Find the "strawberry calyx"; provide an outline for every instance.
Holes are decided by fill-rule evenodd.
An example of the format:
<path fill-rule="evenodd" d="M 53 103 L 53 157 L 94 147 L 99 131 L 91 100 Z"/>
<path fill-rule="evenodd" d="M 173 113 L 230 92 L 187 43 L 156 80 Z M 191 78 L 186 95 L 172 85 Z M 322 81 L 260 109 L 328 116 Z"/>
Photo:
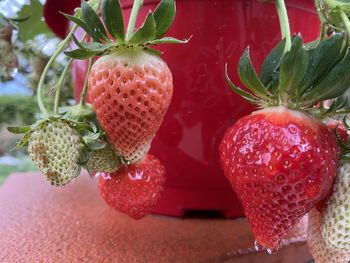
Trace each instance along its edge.
<path fill-rule="evenodd" d="M 246 91 L 234 85 L 229 77 L 226 64 L 226 76 L 227 82 L 233 91 L 240 95 L 251 103 L 260 107 L 277 106 L 282 105 L 290 109 L 303 111 L 307 111 L 316 115 L 322 113 L 322 118 L 328 115 L 344 112 L 344 107 L 348 110 L 346 99 L 342 96 L 348 88 L 350 84 L 350 55 L 348 43 L 344 34 L 338 33 L 316 43 L 311 43 L 303 44 L 301 35 L 297 35 L 293 37 L 291 47 L 289 51 L 284 52 L 286 43 L 285 39 L 280 42 L 267 56 L 261 66 L 260 76 L 258 76 L 252 64 L 249 54 L 249 48 L 246 49 L 239 62 L 238 71 L 239 78 L 249 91 Z M 315 107 L 320 103 L 330 99 L 336 99 L 329 108 L 319 107 Z"/>
<path fill-rule="evenodd" d="M 171 37 L 162 37 L 171 25 L 174 19 L 176 11 L 174 0 L 162 0 L 154 11 L 150 11 L 146 17 L 142 26 L 134 32 L 134 27 L 138 11 L 142 5 L 142 1 L 138 0 L 135 1 L 129 22 L 129 25 L 126 33 L 124 27 L 124 19 L 121 5 L 119 0 L 102 0 L 102 22 L 98 14 L 89 4 L 82 2 L 81 7 L 81 14 L 80 19 L 77 15 L 73 16 L 67 14 L 63 14 L 68 19 L 82 28 L 91 38 L 92 42 L 87 43 L 79 42 L 73 35 L 72 38 L 78 48 L 74 50 L 65 52 L 66 55 L 75 59 L 84 59 L 98 55 L 99 56 L 113 52 L 117 50 L 130 49 L 135 50 L 145 50 L 154 53 L 159 54 L 159 52 L 150 46 L 167 43 L 187 43 L 190 39 L 181 40 Z"/>
<path fill-rule="evenodd" d="M 90 125 L 86 123 L 82 122 L 79 122 L 67 119 L 59 115 L 55 115 L 49 117 L 45 119 L 41 119 L 29 126 L 15 127 L 7 127 L 7 130 L 12 133 L 17 134 L 24 134 L 21 140 L 16 144 L 15 148 L 17 149 L 27 144 L 30 139 L 30 136 L 32 132 L 36 130 L 41 129 L 49 123 L 57 122 L 58 121 L 62 121 L 69 125 L 72 128 L 76 130 L 80 133 L 83 133 L 87 131 L 94 132 L 94 128 Z M 82 139 L 81 142 L 83 143 Z"/>
<path fill-rule="evenodd" d="M 276 0 L 276 7 L 280 23 L 282 37 L 282 41 L 268 54 L 261 66 L 260 76 L 257 73 L 252 64 L 249 53 L 249 48 L 246 49 L 239 62 L 238 70 L 238 74 L 241 81 L 246 87 L 248 91 L 241 89 L 233 84 L 228 75 L 227 64 L 226 67 L 226 76 L 227 82 L 231 89 L 247 100 L 251 103 L 259 107 L 264 107 L 277 106 L 281 105 L 293 110 L 297 110 L 310 113 L 316 118 L 321 119 L 342 113 L 348 113 L 350 109 L 347 105 L 347 99 L 343 96 L 350 84 L 350 54 L 349 49 L 350 21 L 349 24 L 349 34 L 345 34 L 342 29 L 340 32 L 330 34 L 326 39 L 323 30 L 326 29 L 326 25 L 323 21 L 322 12 L 318 10 L 322 24 L 322 31 L 319 39 L 309 43 L 303 43 L 301 34 L 296 35 L 291 38 L 290 29 L 286 7 L 284 0 Z M 332 103 L 329 107 L 324 107 L 324 101 L 334 99 Z M 316 5 L 317 9 L 322 7 L 322 0 L 316 0 Z M 335 3 L 338 1 L 332 0 L 328 1 Z"/>
<path fill-rule="evenodd" d="M 65 108 L 65 112 L 64 117 L 67 119 L 79 122 L 83 122 L 87 123 L 91 121 L 94 122 L 96 122 L 96 115 L 93 109 L 91 104 L 87 104 L 83 105 L 77 104 L 79 105 L 70 106 Z"/>

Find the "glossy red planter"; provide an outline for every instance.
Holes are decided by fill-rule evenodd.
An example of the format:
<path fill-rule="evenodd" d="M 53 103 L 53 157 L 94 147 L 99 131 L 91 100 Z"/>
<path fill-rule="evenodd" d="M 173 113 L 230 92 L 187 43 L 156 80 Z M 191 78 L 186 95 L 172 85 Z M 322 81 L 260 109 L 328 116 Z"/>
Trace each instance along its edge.
<path fill-rule="evenodd" d="M 245 101 L 229 89 L 225 82 L 224 73 L 224 64 L 228 62 L 230 75 L 235 83 L 239 83 L 236 71 L 239 57 L 249 44 L 253 63 L 258 66 L 266 54 L 280 39 L 278 19 L 274 4 L 261 4 L 255 0 L 177 0 L 177 16 L 173 25 L 168 34 L 180 38 L 186 38 L 192 35 L 190 43 L 183 45 L 165 45 L 158 48 L 165 53 L 161 56 L 168 64 L 173 73 L 174 83 L 174 94 L 171 105 L 160 129 L 152 145 L 151 152 L 159 158 L 166 167 L 167 179 L 163 196 L 153 213 L 182 216 L 195 211 L 209 210 L 221 213 L 227 217 L 243 216 L 240 204 L 223 174 L 219 164 L 218 145 L 226 129 L 242 116 L 251 112 L 253 108 Z M 312 0 L 289 0 L 287 4 L 293 33 L 301 33 L 307 42 L 317 38 L 319 23 Z M 86 74 L 86 61 L 74 62 L 73 73 L 77 97 L 78 97 Z M 159 1 L 146 1 L 140 17 L 144 18 L 148 10 L 154 8 Z M 122 1 L 126 17 L 129 15 L 132 1 Z M 48 0 L 47 5 L 54 1 Z"/>

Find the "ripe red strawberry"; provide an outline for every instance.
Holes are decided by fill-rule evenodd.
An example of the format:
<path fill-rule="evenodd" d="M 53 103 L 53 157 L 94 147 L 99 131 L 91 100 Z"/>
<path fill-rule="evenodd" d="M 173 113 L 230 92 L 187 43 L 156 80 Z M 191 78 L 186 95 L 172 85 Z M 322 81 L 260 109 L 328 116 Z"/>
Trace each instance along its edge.
<path fill-rule="evenodd" d="M 243 55 L 239 63 L 238 75 L 250 92 L 244 91 L 233 84 L 226 73 L 228 84 L 234 91 L 262 109 L 240 119 L 228 129 L 220 145 L 221 164 L 225 174 L 242 203 L 246 215 L 256 239 L 256 248 L 266 247 L 270 253 L 278 248 L 282 239 L 308 211 L 327 196 L 334 180 L 339 162 L 340 150 L 337 140 L 333 133 L 317 116 L 328 115 L 322 109 L 314 107 L 321 101 L 341 96 L 350 84 L 350 78 L 338 83 L 339 67 L 345 72 L 345 68 L 350 66 L 350 54 L 340 62 L 336 57 L 341 53 L 344 39 L 342 35 L 335 35 L 307 52 L 299 35 L 294 38 L 289 50 L 285 39 L 269 54 L 262 65 L 260 77 L 256 75 L 247 50 Z M 336 107 L 343 104 L 339 100 L 328 113 L 332 114 Z M 329 56 L 330 45 L 334 51 L 335 57 Z M 330 86 L 329 82 L 336 86 Z"/>
<path fill-rule="evenodd" d="M 237 121 L 226 133 L 220 145 L 221 160 L 224 172 L 241 200 L 256 239 L 260 244 L 268 248 L 274 248 L 278 246 L 280 241 L 299 220 L 305 214 L 319 201 L 325 197 L 331 186 L 336 172 L 339 155 L 339 150 L 332 132 L 327 129 L 325 125 L 309 116 L 280 106 L 258 111 Z"/>
<path fill-rule="evenodd" d="M 172 75 L 167 65 L 159 56 L 159 52 L 149 47 L 156 44 L 171 43 L 186 43 L 187 39 L 183 41 L 170 37 L 162 37 L 173 22 L 176 8 L 174 0 L 162 0 L 154 11 L 149 12 L 142 26 L 135 32 L 134 28 L 138 12 L 143 1 L 136 1 L 133 7 L 126 33 L 124 31 L 124 19 L 119 0 L 102 0 L 102 12 L 103 24 L 95 11 L 86 3 L 82 2 L 81 9 L 81 19 L 65 15 L 84 29 L 96 43 L 79 43 L 76 39 L 75 42 L 79 48 L 65 54 L 74 58 L 83 59 L 97 55 L 102 57 L 92 66 L 89 78 L 89 89 L 88 93 L 97 117 L 98 121 L 105 132 L 108 140 L 120 156 L 125 160 L 132 163 L 142 160 L 149 150 L 152 140 L 161 124 L 170 103 L 173 90 Z"/>
<path fill-rule="evenodd" d="M 101 195 L 108 205 L 115 209 L 128 215 L 134 219 L 140 219 L 146 216 L 156 204 L 160 197 L 160 193 L 163 187 L 165 179 L 165 169 L 158 159 L 153 156 L 148 154 L 142 161 L 121 167 L 117 172 L 111 173 L 102 173 L 99 178 L 99 190 Z"/>
<path fill-rule="evenodd" d="M 332 119 L 327 121 L 326 120 L 326 124 L 328 128 L 335 132 L 341 141 L 345 143 L 348 137 L 347 130 L 343 123 L 341 121 Z"/>
<path fill-rule="evenodd" d="M 133 162 L 137 161 L 143 158 L 149 150 L 151 142 L 163 119 L 171 100 L 173 90 L 172 75 L 165 62 L 155 55 L 149 54 L 144 51 L 130 51 L 128 52 L 114 53 L 101 58 L 93 65 L 89 79 L 89 97 L 95 110 L 98 121 L 105 132 L 109 141 L 119 153 L 127 160 Z"/>
<path fill-rule="evenodd" d="M 335 132 L 340 140 L 344 143 L 345 143 L 348 137 L 347 131 L 344 125 L 341 121 L 332 119 L 328 120 L 326 120 L 324 121 L 329 129 L 333 132 L 335 131 Z M 333 185 L 327 196 L 316 205 L 316 209 L 320 212 L 322 212 L 326 209 L 328 200 L 332 194 L 333 190 L 332 191 Z"/>

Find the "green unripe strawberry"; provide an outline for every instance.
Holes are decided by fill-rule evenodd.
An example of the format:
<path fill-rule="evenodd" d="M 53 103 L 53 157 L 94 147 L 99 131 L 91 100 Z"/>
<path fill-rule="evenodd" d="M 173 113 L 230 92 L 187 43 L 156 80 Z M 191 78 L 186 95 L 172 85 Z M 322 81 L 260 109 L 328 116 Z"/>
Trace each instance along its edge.
<path fill-rule="evenodd" d="M 120 156 L 117 155 L 111 146 L 112 145 L 106 144 L 107 145 L 103 148 L 98 150 L 95 150 L 91 153 L 90 158 L 88 162 L 88 166 L 92 171 L 97 172 L 115 172 L 118 170 L 122 163 Z"/>
<path fill-rule="evenodd" d="M 28 150 L 31 158 L 43 174 L 46 179 L 53 185 L 57 186 L 61 186 L 65 185 L 74 179 L 80 172 L 79 158 L 80 136 L 78 132 L 69 126 L 67 122 L 61 119 L 53 121 L 47 120 L 39 125 L 31 132 L 29 141 Z"/>
<path fill-rule="evenodd" d="M 323 214 L 322 222 L 321 227 L 321 231 L 323 238 L 328 246 L 343 252 L 350 252 L 350 163 L 346 163 L 339 167 L 338 172 L 333 188 L 333 192 L 328 201 L 327 202 L 327 206 Z"/>

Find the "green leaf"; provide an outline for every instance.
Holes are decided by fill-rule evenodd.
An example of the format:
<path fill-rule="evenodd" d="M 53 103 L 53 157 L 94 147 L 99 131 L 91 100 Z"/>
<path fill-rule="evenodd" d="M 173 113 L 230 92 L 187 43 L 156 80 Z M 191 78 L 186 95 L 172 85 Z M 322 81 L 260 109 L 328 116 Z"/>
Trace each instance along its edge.
<path fill-rule="evenodd" d="M 73 34 L 72 37 L 72 38 L 75 44 L 81 49 L 85 49 L 89 51 L 96 52 L 101 52 L 106 51 L 109 47 L 110 49 L 111 45 L 94 42 L 89 42 L 83 43 L 85 42 L 79 42 Z"/>
<path fill-rule="evenodd" d="M 84 147 L 83 147 L 80 152 L 79 161 L 78 163 L 81 165 L 83 165 L 87 164 L 87 161 L 88 163 L 90 156 L 88 155 L 90 155 L 88 150 Z"/>
<path fill-rule="evenodd" d="M 85 139 L 86 144 L 88 144 L 93 141 L 95 141 L 101 137 L 99 136 L 101 136 L 99 132 L 98 133 L 94 127 L 92 127 L 93 131 L 93 133 L 91 133 L 83 137 L 84 141 Z"/>
<path fill-rule="evenodd" d="M 96 134 L 98 130 L 98 129 L 97 125 L 93 122 L 90 122 L 89 125 L 91 126 L 93 133 L 95 133 Z M 101 134 L 99 131 L 97 138 L 96 136 L 96 140 Z"/>
<path fill-rule="evenodd" d="M 81 17 L 84 21 L 90 32 L 94 32 L 94 33 L 98 39 L 101 39 L 105 41 L 109 41 L 109 39 L 106 32 L 104 27 L 101 21 L 96 13 L 90 5 L 83 1 L 82 0 L 81 7 L 81 13 L 82 11 Z M 101 41 L 96 41 L 99 42 Z"/>
<path fill-rule="evenodd" d="M 21 127 L 7 127 L 7 130 L 12 133 L 17 134 L 23 134 L 28 132 L 31 131 L 32 128 L 29 126 L 25 126 Z"/>
<path fill-rule="evenodd" d="M 73 128 L 79 131 L 88 131 L 93 132 L 92 128 L 89 124 L 82 122 L 78 122 L 70 120 L 67 120 L 66 118 L 67 123 Z"/>
<path fill-rule="evenodd" d="M 343 152 L 348 153 L 350 153 L 350 146 L 344 143 L 338 136 L 336 132 L 336 130 L 333 131 L 333 132 L 337 139 L 338 139 L 338 143 Z"/>
<path fill-rule="evenodd" d="M 153 48 L 152 48 L 147 47 L 143 49 L 150 54 L 157 56 L 160 56 L 161 54 L 162 53 L 158 50 Z"/>
<path fill-rule="evenodd" d="M 24 18 L 30 14 L 30 17 L 21 23 L 18 24 L 19 31 L 18 33 L 18 37 L 23 43 L 29 40 L 33 40 L 37 35 L 42 34 L 46 35 L 48 38 L 53 37 L 53 33 L 44 21 L 43 18 L 43 7 L 39 0 L 31 0 L 29 5 L 24 5 L 18 14 L 18 17 L 24 17 Z M 11 5 L 10 1 L 8 5 Z"/>
<path fill-rule="evenodd" d="M 190 39 L 187 39 L 181 40 L 171 37 L 162 37 L 164 38 L 152 40 L 148 42 L 151 45 L 161 44 L 168 43 L 179 44 L 183 44 L 188 43 Z"/>
<path fill-rule="evenodd" d="M 23 22 L 29 19 L 31 15 L 32 14 L 28 14 L 26 15 L 21 17 L 9 18 L 9 20 L 16 22 Z"/>
<path fill-rule="evenodd" d="M 332 68 L 342 59 L 344 55 L 341 51 L 343 50 L 344 38 L 344 34 L 336 34 L 331 37 L 327 39 L 322 41 L 313 49 L 308 50 L 309 57 L 309 61 L 307 69 L 304 77 L 299 86 L 300 94 L 302 94 L 308 89 L 312 86 L 318 83 L 323 77 L 327 75 Z"/>
<path fill-rule="evenodd" d="M 238 74 L 240 79 L 245 86 L 257 96 L 264 99 L 269 99 L 268 96 L 270 95 L 264 85 L 259 78 L 254 68 L 250 59 L 249 52 L 249 48 L 247 48 L 244 52 L 240 59 L 238 67 Z"/>
<path fill-rule="evenodd" d="M 88 149 L 93 150 L 100 150 L 104 148 L 105 148 L 106 144 L 107 144 L 106 142 L 101 140 L 96 140 L 98 141 L 93 141 L 88 143 L 87 145 Z"/>
<path fill-rule="evenodd" d="M 77 49 L 70 51 L 65 51 L 64 53 L 65 55 L 74 59 L 79 59 L 81 60 L 89 58 L 95 55 L 97 53 L 95 52 L 90 50 L 78 48 L 79 49 Z"/>
<path fill-rule="evenodd" d="M 31 133 L 32 132 L 28 132 L 26 133 L 25 133 L 21 140 L 16 144 L 15 149 L 18 149 L 22 147 L 28 143 L 30 139 Z"/>
<path fill-rule="evenodd" d="M 303 79 L 308 63 L 308 58 L 306 50 L 303 46 L 302 39 L 300 36 L 296 36 L 293 40 L 292 44 L 291 49 L 282 56 L 280 64 L 280 68 L 279 87 L 278 85 L 279 93 L 281 98 L 286 98 L 297 95 L 299 83 Z"/>
<path fill-rule="evenodd" d="M 98 11 L 100 4 L 100 0 L 88 0 L 87 3 L 88 4 L 89 4 L 92 9 L 96 12 Z"/>
<path fill-rule="evenodd" d="M 260 78 L 263 84 L 267 85 L 272 81 L 274 73 L 275 73 L 280 65 L 280 60 L 284 52 L 286 41 L 284 38 L 275 48 L 273 48 L 266 58 L 262 64 L 260 72 Z"/>
<path fill-rule="evenodd" d="M 121 6 L 119 0 L 103 0 L 102 3 L 102 17 L 106 27 L 108 31 L 113 38 L 117 39 L 122 42 L 124 42 L 125 38 L 124 20 Z"/>
<path fill-rule="evenodd" d="M 308 91 L 302 98 L 305 105 L 313 105 L 321 101 L 338 97 L 344 94 L 346 90 L 350 87 L 350 54 L 349 49 L 344 59 L 333 68 L 320 83 Z"/>
<path fill-rule="evenodd" d="M 347 14 L 349 15 L 350 11 L 350 5 L 349 0 L 339 0 L 338 2 L 337 0 L 337 5 Z"/>
<path fill-rule="evenodd" d="M 156 38 L 158 38 L 164 35 L 172 23 L 175 17 L 176 9 L 176 8 L 174 0 L 162 0 L 159 4 L 154 12 L 154 17 L 156 25 Z"/>
<path fill-rule="evenodd" d="M 63 106 L 58 108 L 58 113 L 61 114 L 65 114 L 66 113 L 74 107 L 75 106 Z"/>
<path fill-rule="evenodd" d="M 346 97 L 342 96 L 340 97 L 336 98 L 338 99 L 333 100 L 330 106 L 326 112 L 328 114 L 335 112 L 337 110 L 341 109 L 345 107 L 347 103 L 347 101 Z"/>
<path fill-rule="evenodd" d="M 94 177 L 93 173 L 89 165 L 88 164 L 87 162 L 84 166 L 86 170 L 87 171 L 90 178 L 93 179 Z"/>
<path fill-rule="evenodd" d="M 307 51 L 313 49 L 315 49 L 319 43 L 319 39 L 317 39 L 315 40 L 310 42 L 304 43 L 304 47 Z"/>
<path fill-rule="evenodd" d="M 79 26 L 90 36 L 91 36 L 91 38 L 97 42 L 101 42 L 98 35 L 96 34 L 94 30 L 91 30 L 91 28 L 87 26 L 87 24 L 81 19 L 77 17 L 66 14 L 61 12 L 65 17 Z"/>
<path fill-rule="evenodd" d="M 239 95 L 245 99 L 249 102 L 255 105 L 259 103 L 258 102 L 259 99 L 253 95 L 235 86 L 229 77 L 228 73 L 227 64 L 225 66 L 225 76 L 227 83 L 232 90 L 237 94 Z"/>
<path fill-rule="evenodd" d="M 141 28 L 139 28 L 137 32 L 133 35 L 129 41 L 130 44 L 137 44 L 144 43 L 150 41 L 154 39 L 156 35 L 156 26 L 154 17 L 152 13 L 153 12 L 149 12 L 146 18 L 144 23 Z"/>

